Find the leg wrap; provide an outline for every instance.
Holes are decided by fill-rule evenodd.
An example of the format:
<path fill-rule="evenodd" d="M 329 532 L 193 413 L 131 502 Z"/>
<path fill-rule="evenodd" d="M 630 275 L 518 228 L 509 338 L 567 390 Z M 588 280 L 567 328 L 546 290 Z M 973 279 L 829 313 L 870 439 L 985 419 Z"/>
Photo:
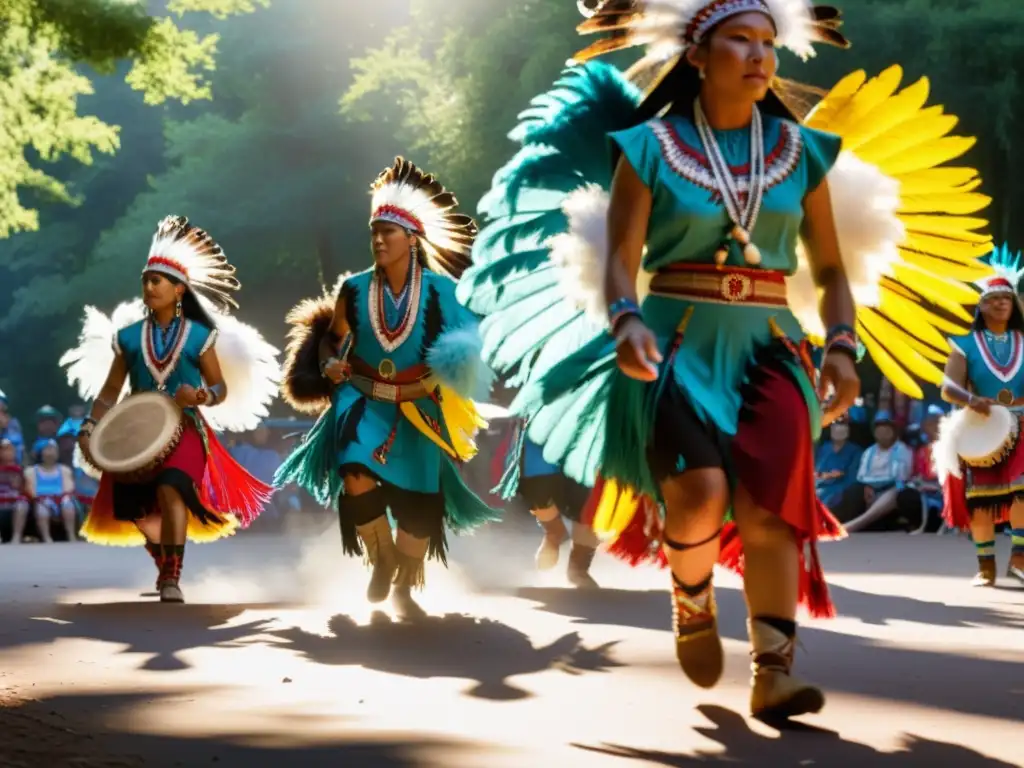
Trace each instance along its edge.
<path fill-rule="evenodd" d="M 385 515 L 387 510 L 387 503 L 386 494 L 379 487 L 365 493 L 357 495 L 342 494 L 338 499 L 339 520 L 343 550 L 346 555 L 360 557 L 364 555 L 357 532 L 357 528 L 368 524 Z"/>
<path fill-rule="evenodd" d="M 183 563 L 183 558 L 185 549 L 185 545 L 161 545 L 162 551 L 162 559 L 160 573 L 160 583 L 166 583 L 168 582 L 177 584 L 180 579 Z"/>

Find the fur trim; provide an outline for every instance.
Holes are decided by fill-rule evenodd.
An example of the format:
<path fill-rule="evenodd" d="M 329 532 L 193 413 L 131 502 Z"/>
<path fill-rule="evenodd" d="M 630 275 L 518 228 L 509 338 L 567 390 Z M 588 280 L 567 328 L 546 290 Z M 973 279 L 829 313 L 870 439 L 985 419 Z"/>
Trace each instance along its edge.
<path fill-rule="evenodd" d="M 483 345 L 478 325 L 474 324 L 443 331 L 427 352 L 426 360 L 433 373 L 441 383 L 456 392 L 459 396 L 476 401 L 488 400 L 496 376 L 481 358 Z"/>
<path fill-rule="evenodd" d="M 281 385 L 281 396 L 291 407 L 303 414 L 318 415 L 330 406 L 333 389 L 331 382 L 322 376 L 319 367 L 319 343 L 329 331 L 338 295 L 345 280 L 350 274 L 340 276 L 332 294 L 325 293 L 317 298 L 305 299 L 290 310 L 285 321 L 291 326 L 287 334 L 287 340 Z"/>

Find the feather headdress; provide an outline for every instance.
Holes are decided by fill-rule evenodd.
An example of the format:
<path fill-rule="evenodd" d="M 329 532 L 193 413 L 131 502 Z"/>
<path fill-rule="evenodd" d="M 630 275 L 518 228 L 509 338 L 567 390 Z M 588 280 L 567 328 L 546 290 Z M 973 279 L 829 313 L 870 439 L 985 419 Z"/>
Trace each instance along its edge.
<path fill-rule="evenodd" d="M 381 173 L 371 186 L 372 199 L 370 224 L 379 221 L 387 221 L 398 225 L 419 236 L 421 249 L 428 268 L 458 279 L 471 262 L 471 250 L 478 229 L 472 218 L 456 211 L 458 200 L 434 176 L 426 173 L 402 157 L 396 157 L 393 165 Z"/>
<path fill-rule="evenodd" d="M 223 250 L 206 231 L 194 226 L 184 216 L 170 215 L 161 220 L 153 237 L 144 272 L 158 272 L 181 281 L 191 290 L 205 298 L 219 311 L 227 311 L 238 306 L 231 294 L 241 287 L 235 275 L 235 268 L 228 262 Z"/>
<path fill-rule="evenodd" d="M 1021 264 L 1021 252 L 1012 253 L 1005 242 L 1001 247 L 995 247 L 988 260 L 995 273 L 989 276 L 976 281 L 975 284 L 981 292 L 981 298 L 999 294 L 1009 294 L 1017 297 L 1021 278 L 1024 274 L 1024 268 Z"/>
<path fill-rule="evenodd" d="M 576 29 L 581 34 L 608 34 L 574 55 L 574 60 L 581 62 L 616 51 L 646 44 L 649 58 L 667 60 L 679 54 L 690 46 L 700 44 L 711 30 L 727 19 L 743 13 L 759 12 L 771 17 L 777 31 L 777 45 L 788 49 L 804 60 L 814 55 L 812 44 L 818 42 L 845 48 L 850 44 L 839 31 L 841 16 L 839 10 L 830 6 L 814 6 L 807 0 L 578 0 L 579 9 L 586 18 Z"/>

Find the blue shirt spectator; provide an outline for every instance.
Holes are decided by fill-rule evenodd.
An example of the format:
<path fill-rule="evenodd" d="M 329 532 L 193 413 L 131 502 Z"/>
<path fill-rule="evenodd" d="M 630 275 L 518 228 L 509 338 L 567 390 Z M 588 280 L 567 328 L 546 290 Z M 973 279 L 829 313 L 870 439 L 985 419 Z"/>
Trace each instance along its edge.
<path fill-rule="evenodd" d="M 847 489 L 856 483 L 862 453 L 862 449 L 849 441 L 849 425 L 844 422 L 835 422 L 829 428 L 829 440 L 819 446 L 816 458 L 816 488 L 818 496 L 825 505 L 831 508 L 838 505 Z"/>

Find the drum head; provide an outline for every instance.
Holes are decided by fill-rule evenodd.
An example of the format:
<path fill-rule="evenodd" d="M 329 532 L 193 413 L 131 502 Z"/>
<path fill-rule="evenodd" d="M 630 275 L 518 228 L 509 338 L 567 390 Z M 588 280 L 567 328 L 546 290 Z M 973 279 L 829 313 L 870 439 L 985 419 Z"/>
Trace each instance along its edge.
<path fill-rule="evenodd" d="M 991 407 L 989 416 L 984 416 L 966 408 L 956 414 L 960 422 L 957 426 L 956 445 L 957 452 L 965 462 L 984 461 L 1001 452 L 1015 431 L 1016 416 L 1003 406 L 996 405 Z"/>
<path fill-rule="evenodd" d="M 114 473 L 128 473 L 144 467 L 160 454 L 176 434 L 183 417 L 182 411 L 169 396 L 157 392 L 147 392 L 129 396 L 108 412 L 95 427 L 89 442 L 89 449 L 93 462 L 102 470 Z"/>

